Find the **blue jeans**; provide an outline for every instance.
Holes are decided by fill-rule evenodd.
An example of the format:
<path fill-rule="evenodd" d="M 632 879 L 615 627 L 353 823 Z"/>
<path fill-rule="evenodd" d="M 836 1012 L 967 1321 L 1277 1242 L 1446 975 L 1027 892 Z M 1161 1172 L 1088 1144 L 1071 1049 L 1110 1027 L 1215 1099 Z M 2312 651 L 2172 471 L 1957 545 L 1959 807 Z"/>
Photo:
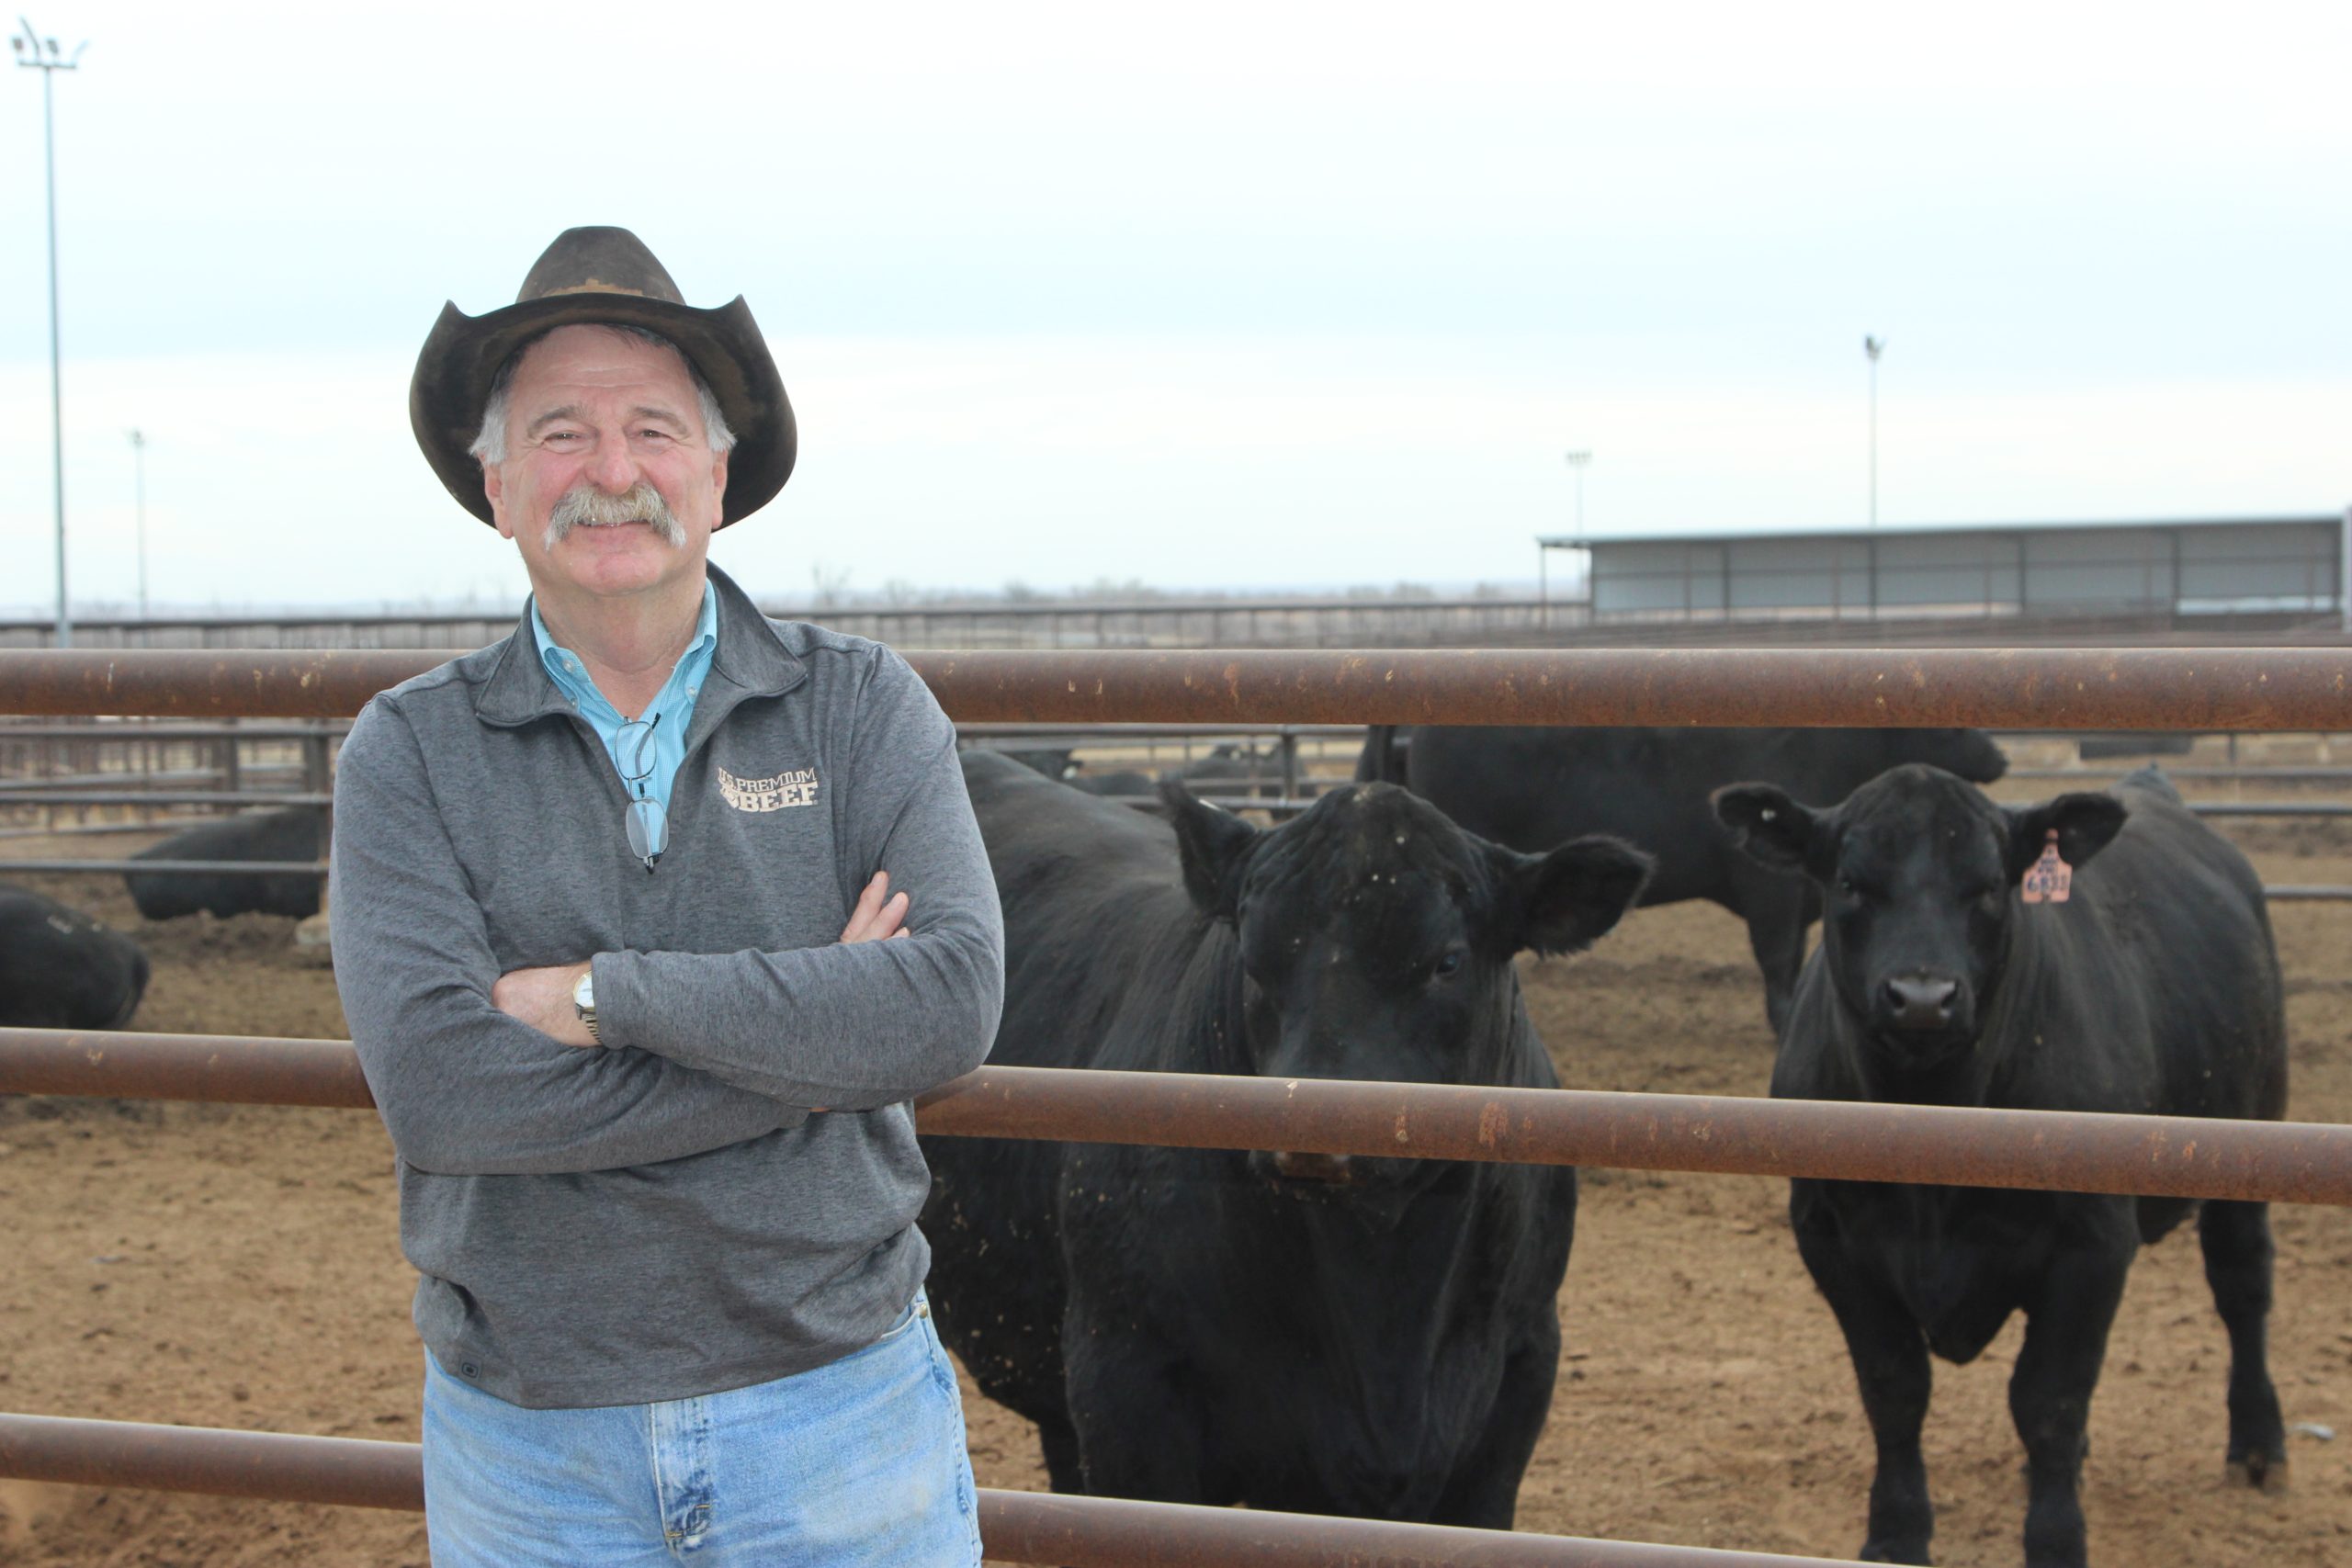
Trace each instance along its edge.
<path fill-rule="evenodd" d="M 871 1346 L 817 1370 L 721 1393 L 649 1404 L 537 1410 L 513 1405 L 447 1374 L 428 1352 L 423 1416 L 424 1466 L 429 1544 L 435 1568 L 643 1568 L 685 1561 L 722 1568 L 780 1563 L 826 1568 L 969 1568 L 981 1561 L 976 1504 L 957 1385 L 920 1292 L 895 1325 Z"/>

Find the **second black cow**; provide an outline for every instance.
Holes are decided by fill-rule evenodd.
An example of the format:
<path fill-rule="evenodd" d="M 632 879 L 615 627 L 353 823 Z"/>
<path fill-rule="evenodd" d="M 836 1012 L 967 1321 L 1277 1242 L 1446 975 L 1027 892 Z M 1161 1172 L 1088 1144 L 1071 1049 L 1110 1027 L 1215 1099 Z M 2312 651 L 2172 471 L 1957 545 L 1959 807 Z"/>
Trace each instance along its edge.
<path fill-rule="evenodd" d="M 1767 784 L 1721 790 L 1714 807 L 1729 832 L 1764 863 L 1806 874 L 1825 898 L 1824 941 L 1802 975 L 1770 1087 L 1775 1097 L 2274 1120 L 2284 1113 L 2287 1065 L 2279 972 L 2260 886 L 2245 860 L 2184 807 L 2165 779 L 2149 768 L 2106 792 L 2066 795 L 2031 808 L 2004 808 L 1950 773 L 1907 765 L 1870 783 L 1837 807 L 1815 811 Z M 1790 1208 L 1800 1252 L 1844 1333 L 1878 1450 L 1862 1558 L 1925 1564 L 1934 1519 L 1920 1448 L 1933 1354 L 1962 1364 L 1979 1355 L 2014 1312 L 2026 1314 L 2026 1334 L 2009 1384 L 2009 1404 L 2027 1454 L 2026 1559 L 2031 1568 L 2071 1568 L 2086 1561 L 2078 1492 L 2089 1406 L 2131 1261 L 2194 1208 L 2188 1200 L 1797 1179 Z M 2199 1224 L 2206 1270 L 2232 1348 L 2227 1393 L 2229 1464 L 2256 1484 L 2284 1472 L 2283 1424 L 2264 1352 L 2273 1253 L 2265 1204 L 2211 1201 Z"/>
<path fill-rule="evenodd" d="M 1037 1422 L 1052 1484 L 1058 1491 L 1507 1528 L 1554 1385 L 1560 1342 L 1555 1301 L 1571 1247 L 1576 1173 L 1564 1168 L 960 1138 L 925 1139 L 936 1182 L 925 1215 L 939 1324 L 985 1393 Z M 1341 788 L 1292 822 L 1263 831 L 1166 784 L 1167 820 L 1061 788 L 1002 759 L 967 751 L 965 773 L 1005 909 L 1007 993 L 992 1065 L 1552 1087 L 1556 1078 L 1525 1011 L 1512 955 L 1582 948 L 1614 925 L 1638 891 L 1647 862 L 1616 840 L 1586 839 L 1533 857 L 1474 840 L 1408 792 L 1378 785 Z"/>
<path fill-rule="evenodd" d="M 1645 908 L 1702 897 L 1742 918 L 1764 980 L 1768 1017 L 1776 1033 L 1781 1027 L 1818 901 L 1809 884 L 1742 856 L 1726 842 L 1709 814 L 1709 792 L 1747 780 L 1774 784 L 1804 802 L 1830 804 L 1890 767 L 1911 761 L 1929 763 L 1975 783 L 2000 779 L 2007 761 L 1989 737 L 1972 729 L 1906 729 L 1431 727 L 1371 730 L 1356 775 L 1406 784 L 1473 833 L 1529 851 L 1589 832 L 1617 835 L 1657 856 L 1657 869 L 1642 897 Z"/>

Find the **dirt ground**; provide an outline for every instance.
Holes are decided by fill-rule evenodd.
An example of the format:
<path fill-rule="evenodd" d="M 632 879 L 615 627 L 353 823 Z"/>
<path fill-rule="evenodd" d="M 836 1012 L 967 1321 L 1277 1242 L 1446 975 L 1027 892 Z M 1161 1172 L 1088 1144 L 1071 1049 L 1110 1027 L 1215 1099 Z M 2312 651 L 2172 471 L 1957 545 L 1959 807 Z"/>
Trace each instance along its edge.
<path fill-rule="evenodd" d="M 399 1251 L 390 1149 L 372 1115 L 322 1111 L 0 1098 L 0 1410 L 414 1440 L 421 1359 L 406 1314 L 413 1278 Z M 1551 1420 L 1521 1495 L 1522 1529 L 1837 1557 L 1860 1543 L 1871 1449 L 1842 1347 L 1787 1235 L 1784 1184 L 1758 1178 L 1586 1172 L 1577 1247 L 1560 1304 L 1567 1343 Z M 2085 1498 L 2095 1560 L 2106 1563 L 2303 1568 L 2352 1562 L 2352 1213 L 2307 1207 L 2275 1211 L 2279 1249 L 2272 1364 L 2291 1425 L 2292 1485 L 2278 1496 L 2223 1485 L 2225 1343 L 2186 1232 L 2144 1253 L 2132 1275 L 2094 1412 Z M 1572 1087 L 1761 1095 L 1771 1047 L 1741 928 L 1711 905 L 1639 911 L 1591 955 L 1525 967 L 1538 1022 Z M 0 1562 L 15 1564 L 418 1564 L 426 1560 L 421 1519 L 405 1515 L 0 1482 Z M 329 969 L 290 943 L 290 922 L 262 917 L 144 924 L 106 878 L 26 878 L 141 937 L 156 975 L 135 1027 L 153 1031 L 337 1037 L 344 1032 Z M 2015 1324 L 1974 1366 L 1942 1367 L 1928 1432 L 1940 1562 L 1965 1567 L 2018 1562 L 2023 1486 L 2004 1389 L 2019 1341 Z M 2296 1119 L 2352 1121 L 2352 904 L 2295 903 L 2273 908 L 2289 982 Z M 2352 833 L 2324 822 L 2233 829 L 2272 883 L 2352 883 Z M 1043 1487 L 1030 1429 L 967 1391 L 976 1472 L 986 1487 Z"/>

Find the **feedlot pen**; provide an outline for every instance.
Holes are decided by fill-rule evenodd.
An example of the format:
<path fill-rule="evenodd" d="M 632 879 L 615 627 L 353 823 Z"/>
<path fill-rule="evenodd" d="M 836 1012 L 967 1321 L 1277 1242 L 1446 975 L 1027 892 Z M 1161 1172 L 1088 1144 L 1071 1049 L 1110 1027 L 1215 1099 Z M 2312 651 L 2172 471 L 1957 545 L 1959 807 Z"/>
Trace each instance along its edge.
<path fill-rule="evenodd" d="M 420 1359 L 406 1315 L 411 1276 L 398 1251 L 390 1148 L 366 1112 L 127 1100 L 0 1098 L 0 1202 L 6 1203 L 10 1268 L 0 1278 L 0 1408 L 130 1420 L 413 1440 Z M 1795 1258 L 1776 1178 L 1588 1169 L 1577 1247 L 1560 1302 L 1566 1340 L 1553 1416 L 1521 1496 L 1521 1529 L 1837 1557 L 1859 1541 L 1870 1444 L 1838 1337 Z M 2095 1408 L 2084 1498 L 2098 1562 L 2316 1567 L 2352 1554 L 2352 1215 L 2338 1208 L 2282 1204 L 2272 1360 L 2290 1424 L 2294 1485 L 2281 1497 L 2227 1491 L 2221 1483 L 2222 1342 L 2188 1235 L 2151 1248 L 2133 1271 Z M 1531 1007 L 1569 1088 L 1761 1095 L 1770 1059 L 1759 987 L 1737 922 L 1708 905 L 1637 911 L 1589 956 L 1523 964 Z M 422 1521 L 412 1515 L 0 1480 L 0 1561 L 28 1564 L 424 1562 Z M 141 925 L 114 877 L 21 877 L 137 933 L 157 967 L 141 1030 L 339 1037 L 331 971 L 289 941 L 291 922 L 256 916 Z M 2015 1325 L 1974 1367 L 1942 1368 L 1927 1440 L 1939 1517 L 1938 1561 L 1965 1567 L 2015 1562 L 2019 1457 L 2004 1403 Z M 2274 910 L 2286 974 L 2296 1121 L 2352 1122 L 2352 906 L 2315 903 Z M 2352 883 L 2352 829 L 2336 822 L 2224 822 L 2269 883 Z M 983 1487 L 1042 1488 L 1033 1437 L 967 1389 L 976 1473 Z M 2031 779 L 1996 787 L 2003 799 L 2045 795 L 2064 784 Z"/>

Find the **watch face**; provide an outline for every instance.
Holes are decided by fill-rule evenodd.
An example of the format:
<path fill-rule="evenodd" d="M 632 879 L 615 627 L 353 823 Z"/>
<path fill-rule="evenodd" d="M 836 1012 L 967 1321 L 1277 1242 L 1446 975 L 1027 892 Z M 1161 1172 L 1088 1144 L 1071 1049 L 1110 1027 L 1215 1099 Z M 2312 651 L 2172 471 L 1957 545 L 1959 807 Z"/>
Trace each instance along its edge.
<path fill-rule="evenodd" d="M 593 972 L 582 976 L 573 988 L 572 998 L 576 1007 L 585 1010 L 594 1008 L 593 990 Z"/>

